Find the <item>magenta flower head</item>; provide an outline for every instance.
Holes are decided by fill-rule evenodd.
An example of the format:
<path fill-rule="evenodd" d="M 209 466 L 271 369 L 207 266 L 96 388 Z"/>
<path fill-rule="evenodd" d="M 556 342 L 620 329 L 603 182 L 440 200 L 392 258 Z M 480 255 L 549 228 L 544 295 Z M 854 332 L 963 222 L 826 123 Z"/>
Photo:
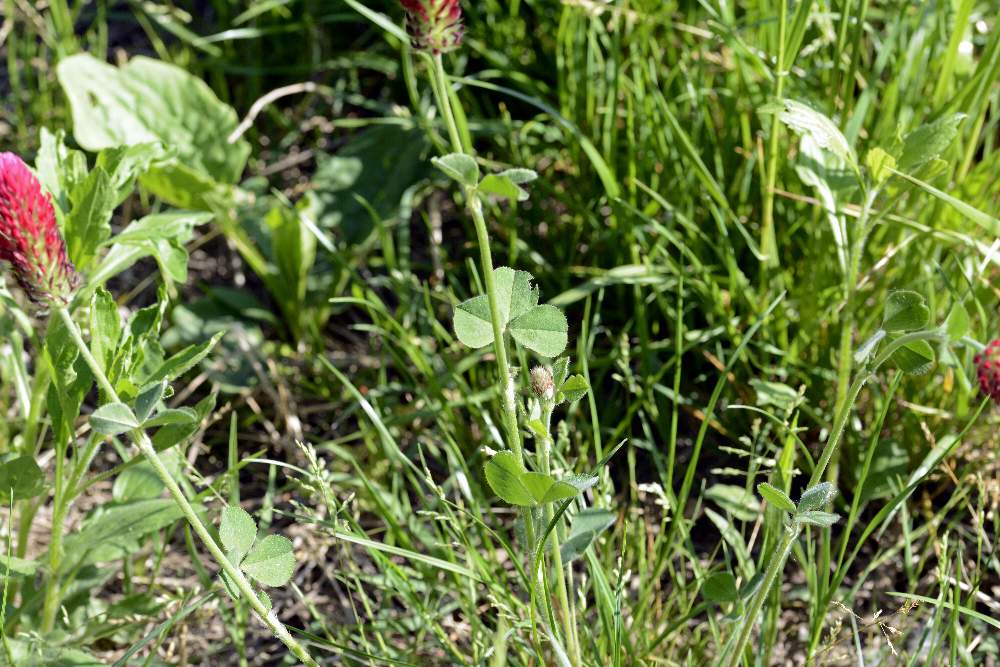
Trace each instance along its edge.
<path fill-rule="evenodd" d="M 979 381 L 982 392 L 990 397 L 995 402 L 1000 403 L 1000 339 L 991 341 L 983 351 L 974 357 Z"/>
<path fill-rule="evenodd" d="M 65 244 L 58 227 L 51 198 L 43 189 L 37 178 L 18 156 L 12 153 L 0 153 L 0 262 L 8 262 L 18 283 L 33 302 L 66 304 L 79 283 L 79 277 L 68 258 Z"/>
<path fill-rule="evenodd" d="M 413 48 L 422 51 L 431 53 L 435 55 L 453 50 L 461 44 L 464 33 L 461 8 L 459 0 L 400 0 L 407 14 L 406 26 Z"/>

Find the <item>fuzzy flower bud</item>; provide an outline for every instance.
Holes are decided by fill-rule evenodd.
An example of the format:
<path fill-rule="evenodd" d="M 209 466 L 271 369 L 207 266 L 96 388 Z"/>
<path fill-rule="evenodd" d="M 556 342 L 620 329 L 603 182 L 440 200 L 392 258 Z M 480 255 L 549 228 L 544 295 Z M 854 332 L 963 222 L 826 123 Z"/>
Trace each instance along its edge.
<path fill-rule="evenodd" d="M 400 0 L 406 12 L 406 26 L 413 49 L 429 52 L 435 55 L 453 50 L 460 45 L 464 34 L 463 26 L 461 22 L 462 14 L 459 0 Z"/>
<path fill-rule="evenodd" d="M 974 357 L 981 391 L 994 401 L 1000 404 L 1000 339 L 992 341 L 982 352 Z"/>
<path fill-rule="evenodd" d="M 15 279 L 30 299 L 35 303 L 51 302 L 66 303 L 79 283 L 79 277 L 68 258 L 64 241 L 59 231 L 51 198 L 43 190 L 39 181 L 23 161 L 15 153 L 0 153 L 0 262 L 10 263 Z"/>
<path fill-rule="evenodd" d="M 531 370 L 530 375 L 532 389 L 534 394 L 539 398 L 546 400 L 552 400 L 555 393 L 555 387 L 553 373 L 551 368 L 547 366 L 536 366 Z"/>

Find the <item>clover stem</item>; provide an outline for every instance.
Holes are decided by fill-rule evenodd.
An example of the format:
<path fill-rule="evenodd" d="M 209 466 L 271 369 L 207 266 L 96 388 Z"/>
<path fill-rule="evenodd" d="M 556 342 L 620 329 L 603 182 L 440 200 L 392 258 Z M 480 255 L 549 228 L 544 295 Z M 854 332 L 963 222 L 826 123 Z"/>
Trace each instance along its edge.
<path fill-rule="evenodd" d="M 142 428 L 136 428 L 128 434 L 159 477 L 193 529 L 222 570 L 233 581 L 240 593 L 264 623 L 301 663 L 309 667 L 320 667 L 305 648 L 299 643 L 275 614 L 270 613 L 258 597 L 249 581 L 240 569 L 231 563 L 214 539 L 159 456 L 150 438 Z M 81 355 L 91 370 L 98 385 L 107 400 L 120 403 L 118 395 L 82 337 L 80 330 L 65 307 L 60 307 L 55 310 L 68 330 Z"/>
<path fill-rule="evenodd" d="M 561 549 L 558 526 L 551 531 L 552 556 L 557 584 L 557 593 L 563 621 L 565 640 L 569 650 L 569 657 L 571 664 L 575 666 L 580 664 L 580 651 L 575 624 L 575 618 L 571 613 L 568 591 L 566 574 L 564 570 L 560 547 Z M 545 401 L 543 405 L 543 423 L 545 427 L 545 437 L 541 438 L 541 471 L 547 475 L 551 475 L 551 453 L 553 446 L 553 440 L 551 434 L 551 421 L 554 405 L 553 401 Z M 549 503 L 545 508 L 544 521 L 546 525 L 552 520 L 552 507 Z"/>
<path fill-rule="evenodd" d="M 517 419 L 516 394 L 507 356 L 504 324 L 501 320 L 493 271 L 494 268 L 488 230 L 480 201 L 473 187 L 467 186 L 463 190 L 476 233 L 484 284 L 489 306 L 494 339 L 494 350 L 501 388 L 504 423 L 511 449 L 519 463 L 523 464 L 523 451 Z M 467 154 L 462 144 L 447 89 L 447 79 L 441 55 L 437 54 L 432 60 L 433 65 L 430 79 L 437 104 L 447 127 L 453 152 Z"/>
<path fill-rule="evenodd" d="M 55 487 L 53 495 L 53 510 L 50 543 L 48 549 L 48 566 L 50 575 L 46 581 L 43 601 L 41 630 L 46 635 L 54 629 L 56 616 L 59 606 L 60 597 L 59 572 L 62 566 L 63 548 L 63 526 L 68 505 L 66 496 L 67 486 L 63 480 L 62 460 L 65 456 L 65 447 L 57 447 L 55 468 Z"/>
<path fill-rule="evenodd" d="M 743 651 L 756 624 L 756 619 L 779 573 L 783 570 L 784 564 L 800 531 L 798 523 L 785 527 L 784 538 L 771 558 L 763 580 L 759 588 L 754 595 L 743 617 L 735 645 L 728 664 L 732 667 L 738 667 L 741 663 Z"/>
<path fill-rule="evenodd" d="M 504 427 L 510 448 L 519 464 L 524 465 L 524 454 L 517 414 L 516 388 L 508 361 L 504 325 L 501 319 L 493 270 L 493 263 L 489 235 L 480 200 L 473 186 L 466 185 L 462 190 L 474 225 L 480 257 L 480 264 L 489 307 L 494 340 L 494 352 L 499 376 Z M 448 84 L 441 54 L 432 57 L 428 56 L 430 73 L 429 78 L 436 103 L 446 124 L 453 152 L 468 155 L 462 143 L 448 93 Z M 522 512 L 529 555 L 534 551 L 536 536 L 530 509 Z M 535 610 L 536 591 L 539 585 L 534 576 L 530 582 L 530 608 L 533 639 L 537 646 L 537 626 Z"/>
<path fill-rule="evenodd" d="M 857 373 L 835 417 L 831 433 L 810 478 L 806 488 L 814 487 L 822 479 L 833 456 L 838 450 L 850 413 L 862 388 L 871 377 L 897 350 L 910 343 L 923 340 L 928 341 L 944 339 L 947 335 L 938 330 L 922 330 L 903 335 L 889 343 L 886 347 L 870 365 Z M 796 525 L 792 527 L 786 527 L 785 539 L 777 551 L 778 558 L 771 556 L 764 579 L 744 617 L 737 640 L 736 649 L 729 664 L 735 666 L 739 664 L 740 656 L 755 624 L 756 617 L 778 574 L 782 569 L 800 528 Z M 722 657 L 726 657 L 728 650 Z"/>

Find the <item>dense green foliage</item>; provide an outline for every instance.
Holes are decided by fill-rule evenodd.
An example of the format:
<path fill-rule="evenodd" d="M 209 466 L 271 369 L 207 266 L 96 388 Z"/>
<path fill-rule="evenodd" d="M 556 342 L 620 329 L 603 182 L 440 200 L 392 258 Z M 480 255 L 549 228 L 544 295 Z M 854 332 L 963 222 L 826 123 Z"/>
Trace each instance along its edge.
<path fill-rule="evenodd" d="M 464 5 L 464 43 L 441 59 L 454 124 L 445 116 L 432 62 L 409 48 L 398 3 L 369 0 L 66 1 L 0 0 L 0 149 L 24 155 L 54 199 L 71 259 L 86 280 L 64 320 L 31 306 L 10 278 L 0 285 L 0 487 L 4 494 L 4 658 L 17 664 L 270 664 L 286 650 L 250 612 L 272 609 L 320 664 L 954 664 L 995 664 L 1000 658 L 1000 456 L 996 408 L 978 389 L 974 357 L 998 332 L 1000 240 L 1000 29 L 995 2 L 721 2 L 492 0 Z M 130 446 L 148 440 L 259 599 L 217 569 L 148 461 Z M 501 293 L 518 409 L 511 412 L 498 377 L 487 275 Z M 566 348 L 547 398 L 528 370 Z M 474 202 L 482 206 L 495 271 L 483 272 Z M 113 394 L 74 350 L 75 318 Z M 508 416 L 524 445 L 511 448 Z"/>

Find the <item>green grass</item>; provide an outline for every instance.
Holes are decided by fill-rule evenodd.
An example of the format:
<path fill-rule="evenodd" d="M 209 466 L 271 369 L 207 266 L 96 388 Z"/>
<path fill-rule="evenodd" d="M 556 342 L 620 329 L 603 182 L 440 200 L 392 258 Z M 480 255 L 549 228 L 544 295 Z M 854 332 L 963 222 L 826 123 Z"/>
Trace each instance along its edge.
<path fill-rule="evenodd" d="M 857 369 L 852 353 L 879 328 L 890 291 L 921 293 L 936 324 L 960 302 L 972 317 L 968 337 L 984 343 L 997 336 L 1000 30 L 992 3 L 806 2 L 689 3 L 489 0 L 464 6 L 467 39 L 445 62 L 483 172 L 521 165 L 539 171 L 528 202 L 487 206 L 494 263 L 531 271 L 545 300 L 567 310 L 574 370 L 588 378 L 593 394 L 558 412 L 553 469 L 584 473 L 624 440 L 586 503 L 616 512 L 616 523 L 572 569 L 571 598 L 584 665 L 712 665 L 740 623 L 738 604 L 706 601 L 701 585 L 714 574 L 730 571 L 742 586 L 766 566 L 782 536 L 781 513 L 760 503 L 756 484 L 767 481 L 798 499 L 812 473 Z M 143 53 L 187 67 L 243 116 L 260 96 L 280 86 L 311 80 L 318 90 L 282 98 L 264 109 L 247 135 L 254 149 L 244 185 L 258 200 L 238 211 L 239 224 L 199 227 L 203 261 L 172 307 L 168 335 L 183 343 L 203 326 L 241 327 L 224 339 L 220 360 L 238 369 L 200 378 L 192 393 L 223 385 L 219 420 L 237 414 L 238 448 L 220 423 L 207 428 L 197 465 L 221 491 L 228 476 L 244 501 L 297 533 L 301 576 L 281 595 L 283 620 L 304 629 L 324 660 L 374 664 L 488 664 L 505 645 L 507 665 L 556 664 L 548 641 L 536 656 L 516 512 L 493 496 L 483 478 L 484 448 L 506 449 L 491 348 L 473 352 L 458 342 L 450 326 L 453 305 L 481 292 L 475 230 L 454 187 L 428 164 L 448 140 L 419 59 L 395 36 L 348 4 L 301 0 L 256 3 L 192 2 L 68 2 L 75 39 L 59 14 L 4 0 L 6 77 L 0 79 L 0 148 L 33 155 L 41 126 L 73 130 L 54 64 L 76 47 L 110 59 Z M 837 483 L 833 529 L 805 528 L 764 607 L 742 664 L 960 664 L 997 661 L 1000 583 L 997 412 L 982 405 L 968 347 L 955 354 L 935 344 L 938 360 L 929 374 L 910 376 L 885 366 L 862 388 L 825 478 Z M 926 123 L 962 112 L 954 139 L 916 177 L 959 204 L 897 176 L 867 206 L 849 171 L 806 145 L 767 108 L 776 96 L 801 101 L 834 120 L 860 159 Z M 263 216 L 316 194 L 316 262 L 283 268 Z M 230 638 L 265 646 L 267 632 L 240 607 L 194 595 L 195 604 L 221 606 Z M 135 587 L 171 602 L 142 618 L 188 625 L 187 598 L 155 576 Z M 69 631 L 67 643 L 110 656 L 140 641 L 149 628 L 128 627 L 101 644 Z M 17 414 L 16 384 L 5 366 L 0 385 L 0 414 Z M 166 553 L 195 549 L 179 529 L 155 538 Z M 134 196 L 116 225 L 159 206 L 148 197 Z M 367 167 L 362 179 L 341 191 L 337 180 L 354 158 Z M 398 24 L 403 14 L 393 2 L 363 3 Z M 0 443 L 24 434 L 14 417 L 0 427 Z M 533 356 L 522 349 L 511 364 L 527 370 Z M 118 600 L 122 586 L 107 584 L 101 599 Z M 223 637 L 205 643 L 225 653 Z M 0 305 L 0 326 L 14 317 Z"/>

